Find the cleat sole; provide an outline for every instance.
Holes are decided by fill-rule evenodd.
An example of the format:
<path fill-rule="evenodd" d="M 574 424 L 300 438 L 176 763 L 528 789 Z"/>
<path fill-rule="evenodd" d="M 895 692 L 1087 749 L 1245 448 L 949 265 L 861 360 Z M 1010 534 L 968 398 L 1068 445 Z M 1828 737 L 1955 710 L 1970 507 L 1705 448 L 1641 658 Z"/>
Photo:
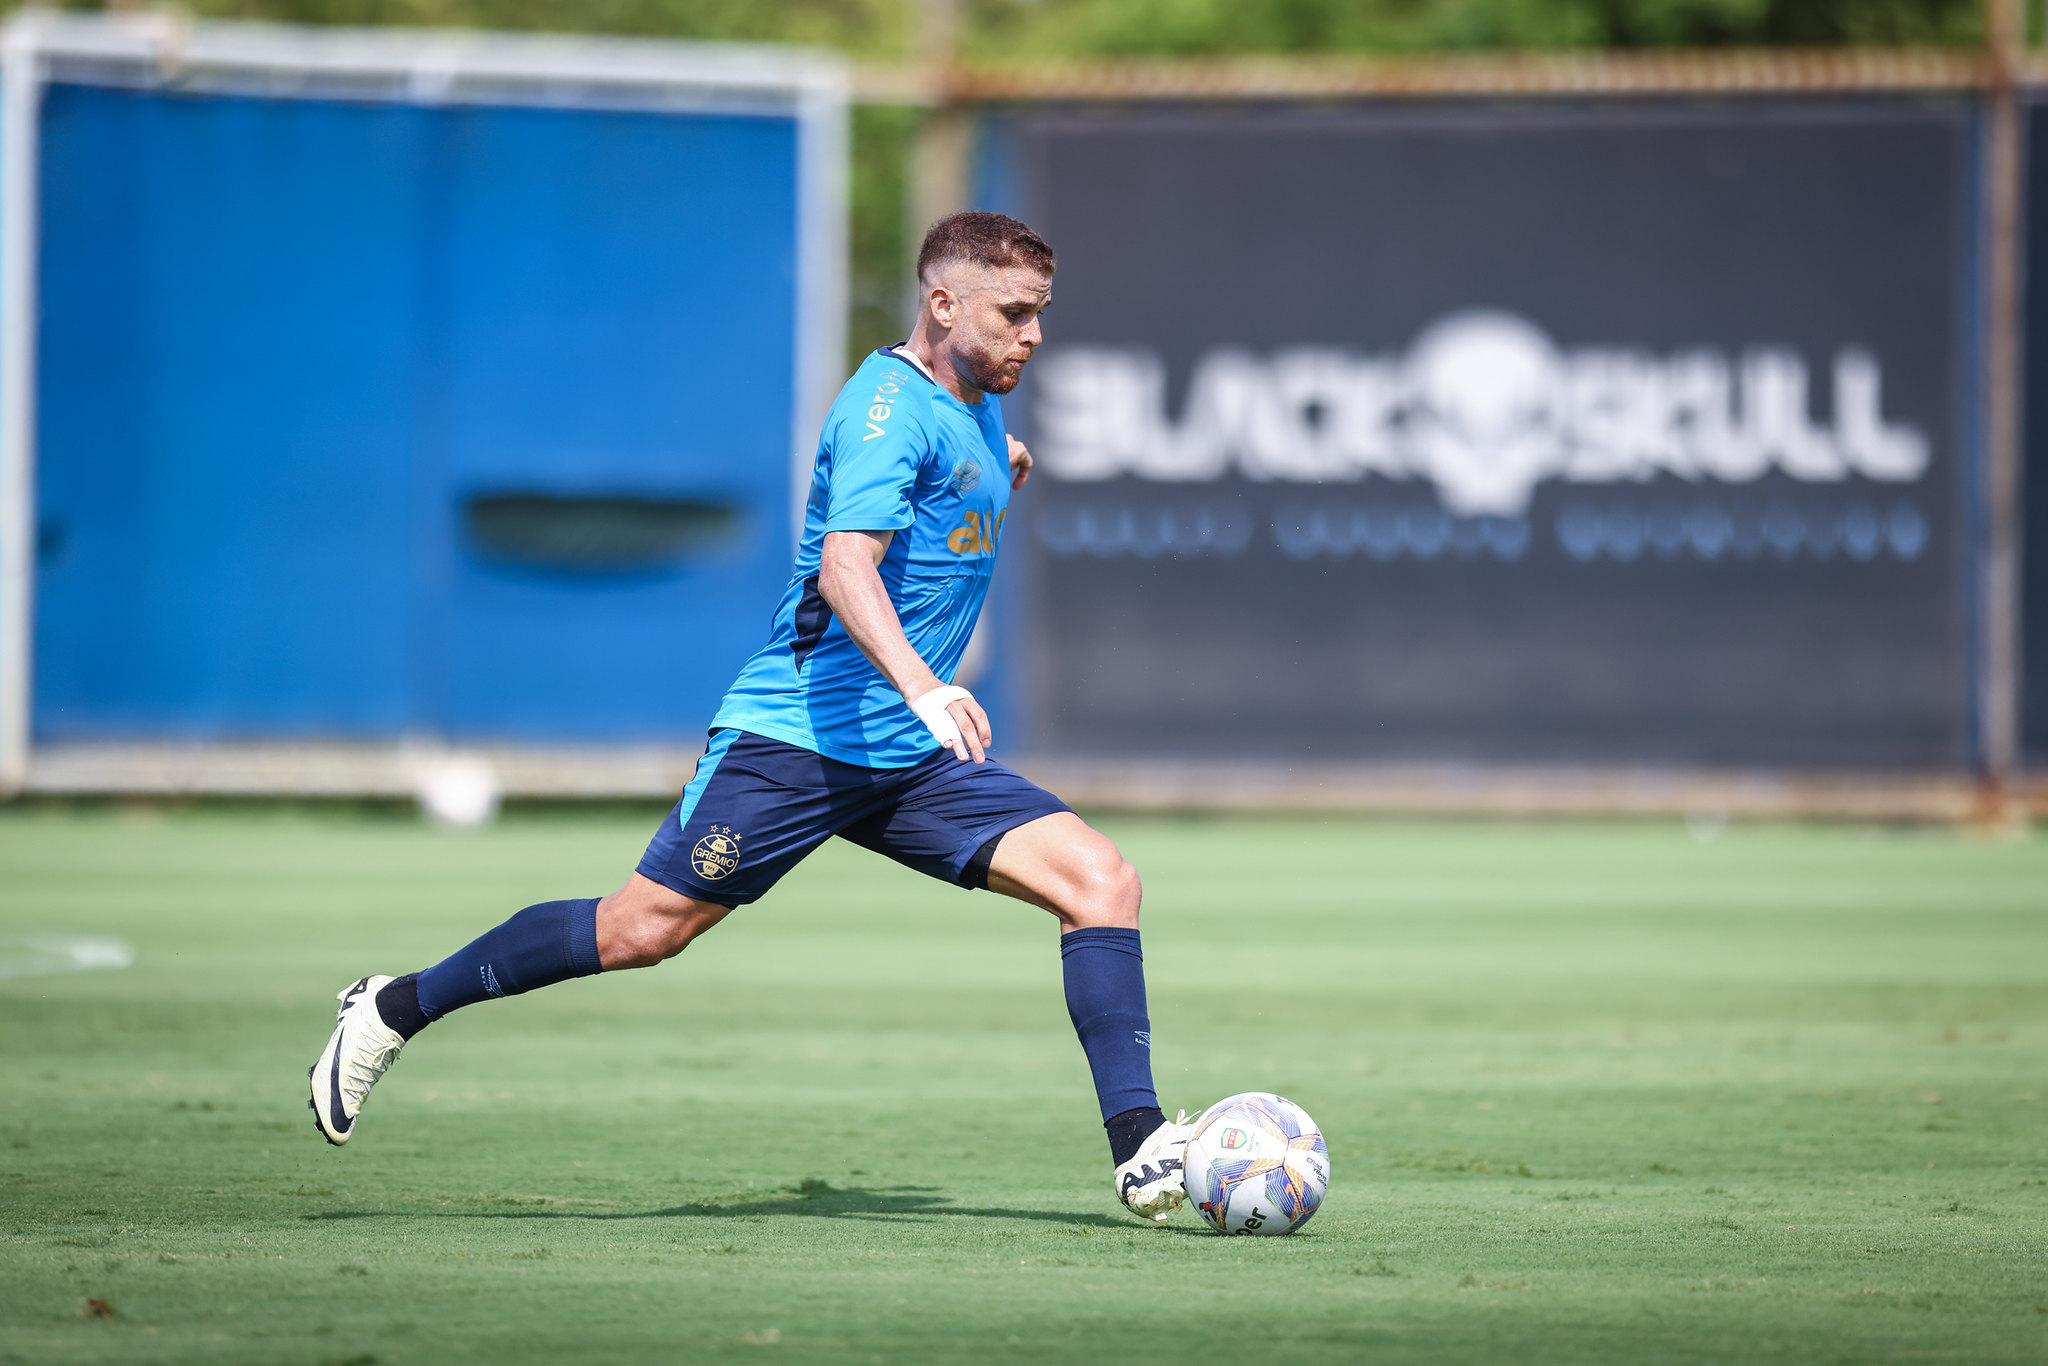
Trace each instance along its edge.
<path fill-rule="evenodd" d="M 307 1103 L 316 1132 L 331 1146 L 338 1147 L 343 1146 L 334 1140 L 320 1121 L 318 1108 L 309 1091 Z M 313 1067 L 309 1067 L 307 1073 L 309 1085 L 317 1068 L 317 1064 Z"/>

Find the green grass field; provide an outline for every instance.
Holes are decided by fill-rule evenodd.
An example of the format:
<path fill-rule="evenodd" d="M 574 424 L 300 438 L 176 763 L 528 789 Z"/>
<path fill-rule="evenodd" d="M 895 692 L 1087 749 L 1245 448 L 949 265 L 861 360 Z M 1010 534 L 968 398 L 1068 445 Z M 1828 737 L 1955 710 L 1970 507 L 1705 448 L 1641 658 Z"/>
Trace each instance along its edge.
<path fill-rule="evenodd" d="M 640 851 L 653 814 L 513 815 L 484 833 L 442 834 L 397 816 L 218 809 L 181 813 L 7 809 L 0 824 L 0 1361 L 255 1363 L 838 1361 L 1748 1362 L 2048 1361 L 2048 839 L 1845 828 L 1741 828 L 1699 844 L 1675 824 L 1408 824 L 1334 820 L 1105 821 L 1147 877 L 1145 924 L 1162 1102 L 1192 1109 L 1238 1089 L 1275 1089 L 1305 1104 L 1329 1134 L 1335 1180 L 1324 1210 L 1295 1238 L 1246 1240 L 1136 1225 L 1116 1207 L 1084 1062 L 1065 1019 L 1051 918 L 993 897 L 950 890 L 838 845 L 668 966 L 475 1007 L 424 1034 L 375 1094 L 350 1148 L 329 1150 L 310 1126 L 302 1080 L 331 1023 L 334 991 L 358 973 L 416 968 L 526 902 L 609 890 Z M 118 936 L 135 948 L 130 968 L 35 975 L 25 936 Z"/>

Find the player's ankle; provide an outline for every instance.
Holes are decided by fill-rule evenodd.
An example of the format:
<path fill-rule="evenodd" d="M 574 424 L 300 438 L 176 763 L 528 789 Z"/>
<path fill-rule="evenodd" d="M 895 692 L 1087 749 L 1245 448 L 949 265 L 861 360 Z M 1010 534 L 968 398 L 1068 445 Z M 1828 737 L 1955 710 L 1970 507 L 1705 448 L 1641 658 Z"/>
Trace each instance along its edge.
<path fill-rule="evenodd" d="M 403 1039 L 409 1040 L 432 1021 L 418 1002 L 418 973 L 409 973 L 393 979 L 378 992 L 375 1001 L 377 1012 L 385 1024 Z"/>
<path fill-rule="evenodd" d="M 1134 1157 L 1147 1139 L 1166 1122 L 1163 1113 L 1155 1107 L 1140 1107 L 1125 1111 L 1106 1120 L 1104 1125 L 1112 1151 L 1113 1164 L 1120 1167 Z"/>

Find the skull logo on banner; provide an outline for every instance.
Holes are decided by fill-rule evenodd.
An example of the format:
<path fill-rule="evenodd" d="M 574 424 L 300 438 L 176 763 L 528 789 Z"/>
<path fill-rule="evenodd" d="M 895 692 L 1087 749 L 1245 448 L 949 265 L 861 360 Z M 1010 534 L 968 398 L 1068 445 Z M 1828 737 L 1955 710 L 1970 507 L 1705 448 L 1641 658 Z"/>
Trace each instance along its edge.
<path fill-rule="evenodd" d="M 1536 325 L 1509 313 L 1476 309 L 1447 316 L 1424 330 L 1403 358 L 1365 357 L 1330 348 L 1293 348 L 1262 359 L 1236 348 L 1210 352 L 1195 364 L 1179 422 L 1168 416 L 1165 368 L 1154 353 L 1133 348 L 1078 347 L 1050 354 L 1039 365 L 1036 406 L 1042 469 L 1055 478 L 1086 482 L 1128 475 L 1161 482 L 1208 482 L 1234 469 L 1251 480 L 1309 483 L 1356 480 L 1371 474 L 1430 480 L 1447 510 L 1459 515 L 1519 516 L 1539 482 L 1603 483 L 1673 476 L 1747 482 L 1774 468 L 1801 481 L 1837 481 L 1854 474 L 1894 483 L 1918 479 L 1929 467 L 1929 442 L 1921 432 L 1882 418 L 1880 366 L 1866 350 L 1846 347 L 1834 359 L 1831 427 L 1814 423 L 1806 362 L 1787 348 L 1757 348 L 1736 359 L 1704 348 L 1663 358 L 1631 348 L 1561 351 Z"/>

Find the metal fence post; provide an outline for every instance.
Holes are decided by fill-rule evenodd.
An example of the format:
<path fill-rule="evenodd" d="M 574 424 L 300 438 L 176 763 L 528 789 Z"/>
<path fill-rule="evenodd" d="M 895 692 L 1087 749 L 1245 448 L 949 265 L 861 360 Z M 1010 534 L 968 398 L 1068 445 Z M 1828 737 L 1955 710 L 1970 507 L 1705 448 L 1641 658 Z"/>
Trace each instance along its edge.
<path fill-rule="evenodd" d="M 1988 803 L 1998 805 L 2017 768 L 2019 635 L 2018 604 L 2020 433 L 2020 317 L 2023 274 L 2021 223 L 2024 170 L 2018 79 L 2024 44 L 2023 0 L 1986 0 L 1986 28 L 1991 80 L 1988 92 L 1986 189 L 1987 199 L 1986 420 L 1985 543 L 1983 547 L 1981 697 L 1983 779 Z"/>
<path fill-rule="evenodd" d="M 28 782 L 30 760 L 35 547 L 37 531 L 34 460 L 35 406 L 37 115 L 41 93 L 40 56 L 37 45 L 37 16 L 31 13 L 10 21 L 0 43 L 0 207 L 0 796 L 18 791 Z"/>

